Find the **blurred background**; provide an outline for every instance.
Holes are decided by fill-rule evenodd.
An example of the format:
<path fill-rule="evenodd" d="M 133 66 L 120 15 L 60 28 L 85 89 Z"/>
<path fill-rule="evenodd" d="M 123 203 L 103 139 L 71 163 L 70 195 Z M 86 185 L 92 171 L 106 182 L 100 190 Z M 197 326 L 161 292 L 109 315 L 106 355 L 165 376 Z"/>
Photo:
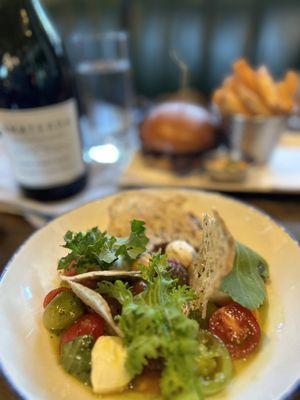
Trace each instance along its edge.
<path fill-rule="evenodd" d="M 58 177 L 64 167 L 54 162 L 51 168 L 56 170 L 55 176 L 39 164 L 29 142 L 19 153 L 30 159 L 35 173 L 26 172 L 23 161 L 14 156 L 17 143 L 12 144 L 13 133 L 2 126 L 3 140 L 0 144 L 0 206 L 5 211 L 25 213 L 34 226 L 40 226 L 48 220 L 86 202 L 123 188 L 153 186 L 178 186 L 220 191 L 233 194 L 298 196 L 300 192 L 300 109 L 299 81 L 300 61 L 300 3 L 296 0 L 41 0 L 41 4 L 61 37 L 71 65 L 67 65 L 58 36 L 52 32 L 41 8 L 35 0 L 17 1 L 36 8 L 38 20 L 21 19 L 21 24 L 32 24 L 33 38 L 23 36 L 19 46 L 6 35 L 7 29 L 3 28 L 0 50 L 3 72 L 0 76 L 0 108 L 8 111 L 10 126 L 15 122 L 16 109 L 30 109 L 37 113 L 44 105 L 61 107 L 61 101 L 72 101 L 75 108 L 74 123 L 81 128 L 58 133 L 56 137 L 65 137 L 64 146 L 56 142 L 49 133 L 46 147 L 52 146 L 54 158 L 61 152 L 61 160 L 74 157 L 64 177 Z M 7 0 L 3 3 L 13 22 L 18 19 L 17 7 Z M 24 82 L 35 82 L 35 86 L 27 90 Z M 64 184 L 53 193 L 53 186 Z M 38 174 L 40 180 L 33 181 Z"/>
<path fill-rule="evenodd" d="M 288 68 L 300 69 L 300 31 L 298 25 L 300 17 L 300 3 L 296 0 L 163 0 L 101 0 L 44 0 L 43 3 L 57 26 L 65 42 L 68 51 L 72 57 L 71 37 L 74 33 L 91 32 L 103 32 L 119 30 L 128 30 L 130 37 L 130 53 L 132 64 L 134 85 L 137 95 L 155 98 L 162 93 L 178 90 L 179 70 L 169 57 L 169 50 L 175 48 L 188 65 L 190 70 L 190 84 L 208 96 L 230 71 L 232 62 L 242 56 L 247 57 L 252 65 L 266 64 L 277 78 L 281 77 Z"/>
<path fill-rule="evenodd" d="M 39 0 L 63 40 L 71 64 L 70 68 L 57 35 L 52 31 L 37 0 L 0 0 L 0 271 L 21 243 L 40 227 L 52 219 L 78 206 L 121 190 L 136 187 L 180 187 L 223 192 L 261 209 L 270 215 L 299 241 L 300 237 L 300 97 L 299 84 L 300 60 L 300 0 Z M 19 400 L 19 398 L 0 375 L 0 399 Z M 43 156 L 49 156 L 50 148 L 53 156 L 49 171 L 43 164 Z M 49 133 L 41 147 L 29 136 L 34 132 L 38 140 Z M 22 141 L 16 134 L 26 126 L 28 136 Z M 12 17 L 11 22 L 1 15 L 1 6 Z M 56 107 L 62 107 L 51 116 L 47 111 Z M 13 28 L 20 34 L 20 41 L 14 39 Z M 23 169 L 29 165 L 35 171 L 31 174 Z M 61 127 L 67 117 L 74 122 Z M 29 114 L 27 121 L 22 119 L 27 110 Z M 39 114 L 44 106 L 46 118 Z M 20 23 L 21 29 L 17 29 L 15 21 Z M 61 164 L 55 162 L 58 153 Z"/>

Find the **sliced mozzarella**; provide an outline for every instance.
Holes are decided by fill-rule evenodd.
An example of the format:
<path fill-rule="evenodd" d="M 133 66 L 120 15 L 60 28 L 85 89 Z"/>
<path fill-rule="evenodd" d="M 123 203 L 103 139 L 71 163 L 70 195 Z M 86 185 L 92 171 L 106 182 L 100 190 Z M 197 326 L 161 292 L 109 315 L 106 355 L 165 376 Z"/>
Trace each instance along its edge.
<path fill-rule="evenodd" d="M 103 394 L 119 392 L 125 389 L 131 379 L 125 367 L 125 363 L 127 355 L 127 349 L 123 346 L 121 338 L 113 336 L 101 336 L 96 342 L 92 350 L 92 358 L 91 362 L 92 366 L 91 377 L 91 381 L 94 393 Z"/>

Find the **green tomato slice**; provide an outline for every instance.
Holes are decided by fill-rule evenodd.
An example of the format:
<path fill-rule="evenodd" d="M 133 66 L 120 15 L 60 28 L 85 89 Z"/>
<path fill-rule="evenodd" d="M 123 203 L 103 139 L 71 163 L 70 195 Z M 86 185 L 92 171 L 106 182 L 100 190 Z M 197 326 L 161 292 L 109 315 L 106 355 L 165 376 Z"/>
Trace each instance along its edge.
<path fill-rule="evenodd" d="M 227 349 L 221 340 L 210 333 L 209 331 L 200 329 L 199 333 L 200 353 L 198 361 L 199 375 L 203 394 L 207 396 L 212 395 L 222 390 L 226 386 L 232 375 L 232 363 L 230 355 Z"/>
<path fill-rule="evenodd" d="M 86 386 L 90 384 L 91 358 L 91 352 L 94 344 L 94 340 L 93 336 L 89 335 L 84 335 L 76 338 L 74 340 L 64 344 L 62 347 L 60 357 L 60 362 L 64 369 L 69 373 L 86 384 Z"/>
<path fill-rule="evenodd" d="M 45 327 L 49 330 L 56 332 L 60 331 L 67 328 L 71 325 L 82 316 L 85 310 L 84 304 L 81 301 L 73 292 L 69 291 L 63 291 L 54 297 L 47 306 L 44 311 L 43 318 L 43 322 Z"/>

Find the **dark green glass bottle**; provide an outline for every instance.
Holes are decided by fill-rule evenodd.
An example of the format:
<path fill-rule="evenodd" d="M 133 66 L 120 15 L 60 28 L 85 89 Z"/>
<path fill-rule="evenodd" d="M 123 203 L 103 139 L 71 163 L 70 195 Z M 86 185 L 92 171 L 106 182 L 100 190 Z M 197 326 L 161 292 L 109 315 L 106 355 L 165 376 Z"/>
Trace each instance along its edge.
<path fill-rule="evenodd" d="M 70 196 L 78 192 L 86 185 L 86 170 L 82 159 L 75 85 L 71 70 L 61 41 L 46 15 L 38 0 L 0 0 L 0 127 L 8 153 L 11 159 L 17 181 L 26 196 L 42 200 L 56 200 Z"/>

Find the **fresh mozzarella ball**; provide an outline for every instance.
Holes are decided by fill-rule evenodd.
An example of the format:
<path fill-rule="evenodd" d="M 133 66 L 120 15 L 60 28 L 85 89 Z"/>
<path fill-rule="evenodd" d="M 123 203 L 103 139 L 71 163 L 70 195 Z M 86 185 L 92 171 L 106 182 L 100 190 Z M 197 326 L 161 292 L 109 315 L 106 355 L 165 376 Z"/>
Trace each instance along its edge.
<path fill-rule="evenodd" d="M 190 244 L 185 241 L 181 240 L 177 240 L 169 243 L 166 248 L 166 254 L 168 259 L 173 259 L 183 265 L 184 267 L 188 268 L 192 262 L 195 255 L 195 250 Z"/>

